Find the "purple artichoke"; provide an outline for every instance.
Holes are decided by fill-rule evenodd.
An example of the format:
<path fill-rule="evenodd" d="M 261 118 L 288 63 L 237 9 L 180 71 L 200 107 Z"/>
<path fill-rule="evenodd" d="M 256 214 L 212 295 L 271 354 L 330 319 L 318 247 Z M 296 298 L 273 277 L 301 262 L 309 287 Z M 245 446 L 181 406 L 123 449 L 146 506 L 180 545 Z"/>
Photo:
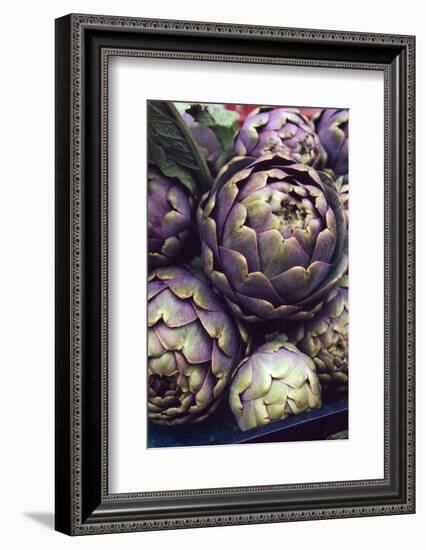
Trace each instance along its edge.
<path fill-rule="evenodd" d="M 292 110 L 281 108 L 264 107 L 253 110 L 247 117 L 241 128 L 235 143 L 235 151 L 237 155 L 259 157 L 268 152 L 280 152 L 289 156 L 299 163 L 320 167 L 325 159 L 325 155 L 319 139 L 312 124 L 306 117 L 296 110 Z"/>
<path fill-rule="evenodd" d="M 210 193 L 201 199 L 197 212 L 204 270 L 219 293 L 224 296 L 235 315 L 248 321 L 281 319 L 304 320 L 310 318 L 320 310 L 326 294 L 337 285 L 347 266 L 346 241 L 347 237 L 346 222 L 341 201 L 332 187 L 322 183 L 315 169 L 301 164 L 295 164 L 293 160 L 279 153 L 270 153 L 258 159 L 235 159 L 221 171 Z"/>
<path fill-rule="evenodd" d="M 219 156 L 219 143 L 215 133 L 210 127 L 196 122 L 193 116 L 187 112 L 182 113 L 182 117 L 185 123 L 190 130 L 193 138 L 203 153 L 208 163 L 211 164 L 215 163 Z"/>
<path fill-rule="evenodd" d="M 282 337 L 260 346 L 253 354 L 241 362 L 231 384 L 229 396 L 230 407 L 240 427 L 243 431 L 284 419 L 291 415 L 295 415 L 321 407 L 321 390 L 318 378 L 315 372 L 315 366 L 311 359 Z"/>
<path fill-rule="evenodd" d="M 348 182 L 348 133 L 349 109 L 324 109 L 316 120 L 315 125 L 316 131 L 327 154 L 326 167 L 332 170 L 337 178 L 343 176 L 345 184 Z"/>
<path fill-rule="evenodd" d="M 336 288 L 328 295 L 320 312 L 310 321 L 292 326 L 288 333 L 290 340 L 303 352 L 312 358 L 316 366 L 318 375 L 323 389 L 346 393 L 348 388 L 348 294 L 347 275 L 340 282 L 341 286 Z"/>
<path fill-rule="evenodd" d="M 151 272 L 148 279 L 148 418 L 156 424 L 175 425 L 204 420 L 217 406 L 228 385 L 233 371 L 239 359 L 242 348 L 242 339 L 236 322 L 226 310 L 226 306 L 199 272 L 185 267 L 165 267 Z"/>
<path fill-rule="evenodd" d="M 182 257 L 187 249 L 187 245 L 192 233 L 194 213 L 194 204 L 193 200 L 187 191 L 177 179 L 163 175 L 159 170 L 153 167 L 148 168 L 148 257 L 150 267 L 164 266 Z"/>

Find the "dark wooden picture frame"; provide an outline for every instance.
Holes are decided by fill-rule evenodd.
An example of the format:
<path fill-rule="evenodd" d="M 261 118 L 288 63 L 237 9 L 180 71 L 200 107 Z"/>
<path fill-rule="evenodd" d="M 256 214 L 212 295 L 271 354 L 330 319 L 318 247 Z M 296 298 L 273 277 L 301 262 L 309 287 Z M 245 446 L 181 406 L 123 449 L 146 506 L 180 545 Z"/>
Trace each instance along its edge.
<path fill-rule="evenodd" d="M 255 523 L 413 513 L 415 509 L 414 398 L 414 271 L 415 37 L 406 36 L 159 20 L 69 14 L 56 21 L 56 530 L 73 535 Z M 240 487 L 147 493 L 113 494 L 108 493 L 107 445 L 108 365 L 107 344 L 107 129 L 108 112 L 107 91 L 108 57 L 115 55 L 132 56 L 136 53 L 143 57 L 292 65 L 382 71 L 384 75 L 385 241 L 385 294 L 384 479 L 286 485 Z"/>

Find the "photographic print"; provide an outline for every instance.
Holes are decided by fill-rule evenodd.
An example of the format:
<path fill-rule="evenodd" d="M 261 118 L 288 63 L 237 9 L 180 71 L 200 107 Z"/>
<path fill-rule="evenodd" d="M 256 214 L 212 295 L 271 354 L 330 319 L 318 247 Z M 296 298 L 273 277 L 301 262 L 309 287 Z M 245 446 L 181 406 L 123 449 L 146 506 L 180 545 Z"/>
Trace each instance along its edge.
<path fill-rule="evenodd" d="M 80 535 L 407 514 L 415 512 L 415 36 L 94 15 L 70 14 L 55 21 L 55 528 L 62 533 Z M 369 182 L 366 202 L 365 173 Z"/>
<path fill-rule="evenodd" d="M 224 104 L 149 100 L 147 127 L 148 164 L 147 171 L 148 280 L 147 327 L 148 352 L 147 373 L 148 447 L 169 447 L 226 444 L 348 439 L 348 394 L 349 378 L 348 305 L 349 109 L 335 108 Z"/>

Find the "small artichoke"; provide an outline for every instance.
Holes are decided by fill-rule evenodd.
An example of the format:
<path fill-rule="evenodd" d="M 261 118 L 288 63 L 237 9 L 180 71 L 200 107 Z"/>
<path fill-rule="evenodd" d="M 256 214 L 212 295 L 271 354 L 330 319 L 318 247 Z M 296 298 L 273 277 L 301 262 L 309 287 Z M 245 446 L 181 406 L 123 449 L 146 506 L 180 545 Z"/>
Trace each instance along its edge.
<path fill-rule="evenodd" d="M 219 143 L 215 133 L 210 127 L 196 122 L 193 116 L 187 112 L 183 112 L 182 117 L 185 123 L 190 130 L 193 138 L 203 153 L 209 165 L 214 164 L 219 156 Z"/>
<path fill-rule="evenodd" d="M 303 352 L 312 358 L 316 366 L 317 372 L 323 389 L 341 393 L 346 393 L 348 389 L 348 293 L 347 276 L 344 276 L 339 287 L 333 289 L 327 297 L 321 310 L 313 319 L 304 324 L 300 323 L 292 327 L 288 332 L 289 339 Z"/>
<path fill-rule="evenodd" d="M 182 257 L 187 250 L 187 244 L 193 232 L 194 216 L 194 201 L 182 184 L 177 179 L 166 176 L 155 167 L 149 166 L 148 171 L 148 192 L 147 196 L 148 210 L 148 258 L 150 267 L 165 266 Z"/>
<path fill-rule="evenodd" d="M 316 120 L 315 125 L 316 131 L 327 154 L 327 158 L 325 166 L 333 171 L 337 178 L 342 176 L 346 185 L 348 182 L 348 133 L 349 113 L 348 109 L 324 109 Z"/>
<path fill-rule="evenodd" d="M 231 384 L 229 396 L 230 407 L 240 427 L 243 431 L 284 419 L 291 415 L 295 415 L 321 407 L 321 390 L 313 361 L 296 347 L 282 337 L 261 346 L 250 356 L 244 359 L 240 364 Z"/>
<path fill-rule="evenodd" d="M 239 359 L 242 348 L 242 340 L 236 323 L 226 310 L 223 303 L 200 273 L 188 267 L 165 267 L 152 271 L 148 278 L 148 417 L 154 423 L 166 425 L 176 425 L 203 420 L 216 408 L 222 395 L 227 388 L 233 371 Z"/>
<path fill-rule="evenodd" d="M 346 222 L 341 201 L 333 187 L 323 183 L 315 169 L 295 162 L 281 153 L 269 153 L 255 160 L 237 158 L 222 169 L 210 193 L 203 197 L 198 207 L 197 218 L 201 242 L 201 251 L 204 270 L 219 293 L 225 297 L 234 314 L 247 321 L 265 321 L 277 319 L 307 320 L 320 310 L 325 295 L 336 286 L 346 269 L 347 263 L 346 240 Z"/>
<path fill-rule="evenodd" d="M 261 107 L 254 110 L 248 115 L 240 130 L 235 143 L 235 151 L 237 155 L 259 157 L 268 152 L 281 152 L 293 158 L 296 162 L 317 167 L 322 165 L 325 159 L 325 155 L 318 136 L 315 132 L 313 124 L 303 115 L 299 111 L 282 108 Z"/>

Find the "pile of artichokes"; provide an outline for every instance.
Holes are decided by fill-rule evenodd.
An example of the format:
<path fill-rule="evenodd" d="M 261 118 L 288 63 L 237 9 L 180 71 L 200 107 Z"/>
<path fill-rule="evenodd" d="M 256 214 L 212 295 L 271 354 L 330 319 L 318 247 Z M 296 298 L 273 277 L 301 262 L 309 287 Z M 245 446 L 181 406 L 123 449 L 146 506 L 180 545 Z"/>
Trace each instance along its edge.
<path fill-rule="evenodd" d="M 298 109 L 266 106 L 256 107 L 151 101 L 148 110 L 148 158 L 148 419 L 155 424 L 173 426 L 204 421 L 218 408 L 229 407 L 240 430 L 248 430 L 318 408 L 330 396 L 346 396 L 348 388 L 348 109 Z"/>

